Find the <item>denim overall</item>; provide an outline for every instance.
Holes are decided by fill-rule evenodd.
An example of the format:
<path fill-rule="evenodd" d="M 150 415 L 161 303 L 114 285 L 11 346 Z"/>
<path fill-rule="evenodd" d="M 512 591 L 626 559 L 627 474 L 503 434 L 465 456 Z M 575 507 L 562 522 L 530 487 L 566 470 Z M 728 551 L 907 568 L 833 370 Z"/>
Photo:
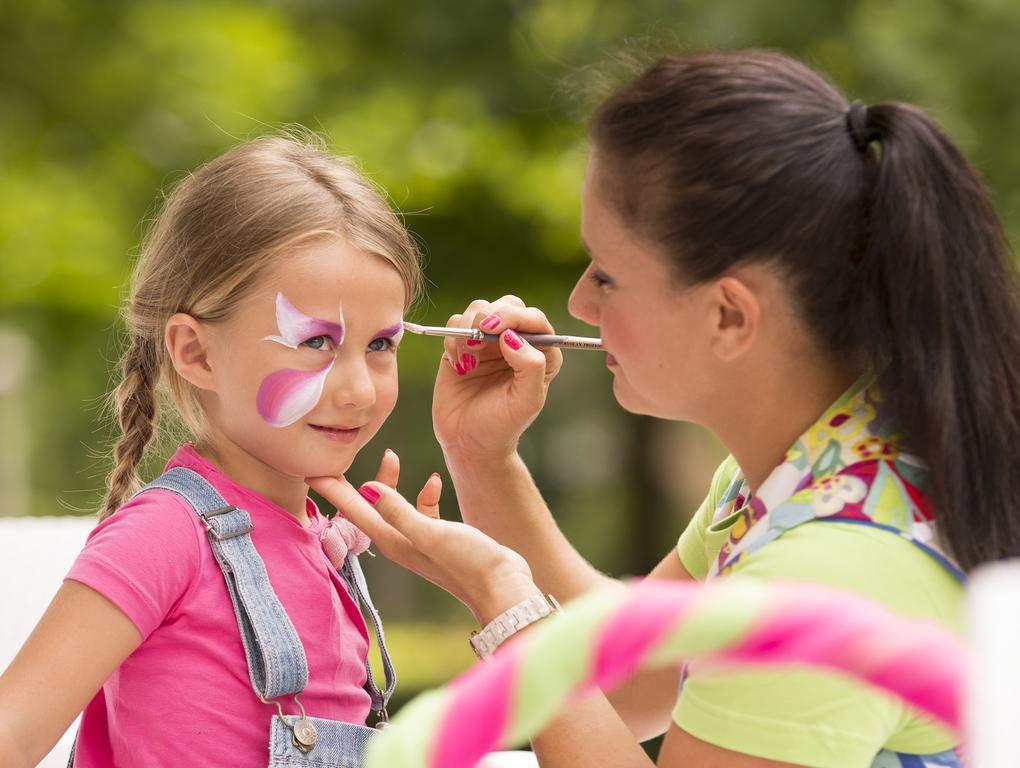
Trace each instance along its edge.
<path fill-rule="evenodd" d="M 298 696 L 308 683 L 308 668 L 302 644 L 291 621 L 270 584 L 264 564 L 249 535 L 253 527 L 248 513 L 229 504 L 202 475 L 183 467 L 174 467 L 139 491 L 163 489 L 180 495 L 203 521 L 216 560 L 222 571 L 236 616 L 254 692 L 262 702 L 276 706 L 278 712 L 271 717 L 268 768 L 361 768 L 366 743 L 378 730 L 367 726 L 307 716 Z M 381 692 L 366 661 L 367 680 L 366 687 L 382 728 L 386 722 L 386 706 L 397 681 L 385 644 L 381 620 L 372 602 L 356 555 L 349 554 L 338 572 L 350 594 L 366 611 L 375 633 L 383 663 L 387 687 Z M 279 698 L 290 697 L 301 715 L 285 715 Z M 74 747 L 67 768 L 74 764 Z"/>

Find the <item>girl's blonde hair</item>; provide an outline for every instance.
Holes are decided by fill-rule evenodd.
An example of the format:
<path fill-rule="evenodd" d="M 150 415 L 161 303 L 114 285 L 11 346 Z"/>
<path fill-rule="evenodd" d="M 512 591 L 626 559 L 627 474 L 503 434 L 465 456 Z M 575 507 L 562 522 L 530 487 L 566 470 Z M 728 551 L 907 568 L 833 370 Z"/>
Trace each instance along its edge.
<path fill-rule="evenodd" d="M 359 173 L 351 160 L 330 154 L 315 137 L 274 136 L 258 138 L 235 147 L 188 176 L 170 194 L 144 242 L 132 276 L 130 297 L 122 311 L 130 342 L 121 360 L 122 377 L 112 396 L 121 432 L 113 451 L 115 464 L 107 479 L 107 491 L 98 517 L 105 520 L 138 485 L 137 468 L 157 431 L 159 396 L 172 398 L 185 427 L 196 436 L 202 433 L 201 413 L 194 388 L 174 371 L 164 343 L 164 326 L 174 313 L 186 313 L 199 320 L 215 322 L 227 318 L 257 282 L 271 262 L 294 245 L 317 237 L 338 236 L 367 253 L 378 255 L 393 264 L 404 282 L 407 307 L 418 296 L 422 281 L 419 253 L 412 238 L 376 188 Z"/>

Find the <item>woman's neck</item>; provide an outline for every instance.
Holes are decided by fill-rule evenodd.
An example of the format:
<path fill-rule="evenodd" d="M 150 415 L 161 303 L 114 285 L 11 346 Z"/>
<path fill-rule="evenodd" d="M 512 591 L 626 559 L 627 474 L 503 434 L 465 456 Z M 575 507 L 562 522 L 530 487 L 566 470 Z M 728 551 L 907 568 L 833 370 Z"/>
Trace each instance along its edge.
<path fill-rule="evenodd" d="M 265 463 L 222 435 L 210 435 L 195 445 L 196 452 L 236 483 L 254 491 L 294 516 L 303 527 L 309 527 L 310 523 L 306 509 L 307 486 L 302 479 L 286 475 Z"/>
<path fill-rule="evenodd" d="M 733 377 L 739 381 L 740 392 L 732 392 L 725 400 L 731 405 L 708 425 L 735 458 L 751 490 L 756 493 L 775 468 L 782 463 L 787 451 L 796 441 L 856 380 L 857 375 L 840 367 L 803 365 L 791 367 L 779 367 L 762 375 Z"/>

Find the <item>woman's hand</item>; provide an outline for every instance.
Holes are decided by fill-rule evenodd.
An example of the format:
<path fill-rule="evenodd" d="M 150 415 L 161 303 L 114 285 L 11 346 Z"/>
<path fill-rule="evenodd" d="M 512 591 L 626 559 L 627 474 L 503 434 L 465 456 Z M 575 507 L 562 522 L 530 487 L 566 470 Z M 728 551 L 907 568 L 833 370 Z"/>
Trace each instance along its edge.
<path fill-rule="evenodd" d="M 447 456 L 489 457 L 502 458 L 515 452 L 520 436 L 544 406 L 548 385 L 562 366 L 562 352 L 557 348 L 538 349 L 521 338 L 517 332 L 554 333 L 544 313 L 514 296 L 505 296 L 494 302 L 475 300 L 462 314 L 452 315 L 447 324 L 454 327 L 480 327 L 487 333 L 500 335 L 499 344 L 447 338 L 435 388 L 433 407 L 433 421 L 435 433 Z"/>
<path fill-rule="evenodd" d="M 437 510 L 438 498 L 428 495 L 429 481 L 419 498 L 420 506 L 416 509 L 388 484 L 379 480 L 364 484 L 357 490 L 342 477 L 305 478 L 310 487 L 336 506 L 337 510 L 372 539 L 373 543 L 384 556 L 432 582 L 454 596 L 470 609 L 481 626 L 514 604 L 540 592 L 532 579 L 530 568 L 521 556 L 470 526 L 433 517 L 430 511 Z"/>
<path fill-rule="evenodd" d="M 416 501 L 416 507 L 419 512 L 435 519 L 440 517 L 439 506 L 442 489 L 442 483 L 441 476 L 434 472 L 429 476 L 418 495 Z M 398 484 L 400 471 L 400 463 L 398 455 L 388 447 L 384 452 L 375 480 L 386 485 L 395 490 Z"/>

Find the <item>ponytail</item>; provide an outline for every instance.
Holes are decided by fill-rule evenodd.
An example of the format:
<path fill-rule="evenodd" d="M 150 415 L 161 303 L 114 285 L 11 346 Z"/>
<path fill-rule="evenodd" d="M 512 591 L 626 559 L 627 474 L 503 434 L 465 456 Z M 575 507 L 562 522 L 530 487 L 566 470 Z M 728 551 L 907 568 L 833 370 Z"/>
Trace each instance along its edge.
<path fill-rule="evenodd" d="M 943 130 L 919 108 L 903 103 L 883 103 L 867 109 L 864 135 L 878 144 L 864 149 L 864 162 L 874 164 L 862 261 L 864 311 L 854 313 L 865 322 L 863 339 L 875 338 L 869 368 L 878 372 L 878 385 L 911 447 L 927 459 L 931 470 L 931 494 L 941 535 L 965 571 L 981 562 L 1020 555 L 1020 465 L 1014 456 L 1020 438 L 1020 289 L 1008 241 L 977 175 Z"/>
<path fill-rule="evenodd" d="M 122 360 L 122 379 L 114 393 L 115 408 L 121 434 L 114 447 L 114 466 L 107 480 L 107 491 L 98 516 L 100 521 L 113 514 L 128 495 L 139 487 L 137 468 L 143 457 L 147 446 L 154 437 L 157 423 L 157 405 L 155 389 L 159 371 L 155 345 L 151 339 L 135 335 Z"/>

